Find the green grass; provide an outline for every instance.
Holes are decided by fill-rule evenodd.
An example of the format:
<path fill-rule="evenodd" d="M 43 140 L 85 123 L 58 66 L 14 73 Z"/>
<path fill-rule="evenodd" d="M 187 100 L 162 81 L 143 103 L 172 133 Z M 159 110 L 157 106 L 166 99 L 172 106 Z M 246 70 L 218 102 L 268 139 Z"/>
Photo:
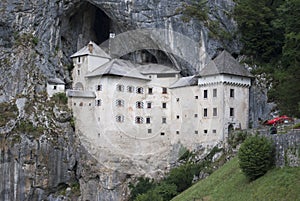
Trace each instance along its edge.
<path fill-rule="evenodd" d="M 238 201 L 300 201 L 300 167 L 291 167 L 277 168 L 273 169 L 263 176 L 252 182 L 249 182 L 240 170 L 237 157 L 226 164 L 207 178 L 200 181 L 179 195 L 172 199 L 172 201 Z"/>

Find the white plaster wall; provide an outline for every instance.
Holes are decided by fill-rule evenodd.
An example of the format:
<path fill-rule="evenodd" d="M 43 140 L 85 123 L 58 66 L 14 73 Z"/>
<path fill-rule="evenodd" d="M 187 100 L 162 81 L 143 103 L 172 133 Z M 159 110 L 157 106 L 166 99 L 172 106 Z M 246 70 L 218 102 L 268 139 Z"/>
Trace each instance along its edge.
<path fill-rule="evenodd" d="M 47 91 L 48 97 L 52 97 L 54 94 L 59 93 L 64 93 L 65 91 L 65 85 L 57 84 L 59 85 L 51 84 L 47 83 Z M 54 86 L 56 86 L 56 89 L 54 89 Z"/>
<path fill-rule="evenodd" d="M 221 74 L 223 75 L 218 75 L 212 76 L 202 77 L 198 79 L 198 85 L 209 84 L 209 83 L 222 82 L 232 82 L 246 85 L 250 85 L 251 83 L 251 79 L 246 77 L 237 76 L 233 75 L 229 75 Z"/>
<path fill-rule="evenodd" d="M 102 65 L 108 62 L 110 59 L 97 56 L 93 55 L 88 55 L 87 58 L 88 71 L 91 72 Z"/>

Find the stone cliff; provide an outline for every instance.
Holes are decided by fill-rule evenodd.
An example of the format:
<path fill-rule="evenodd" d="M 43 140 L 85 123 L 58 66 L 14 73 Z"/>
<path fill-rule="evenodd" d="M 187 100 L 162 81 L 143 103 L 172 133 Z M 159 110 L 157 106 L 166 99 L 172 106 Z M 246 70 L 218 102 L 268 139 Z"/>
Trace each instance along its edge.
<path fill-rule="evenodd" d="M 124 200 L 128 194 L 127 184 L 134 176 L 123 171 L 104 167 L 92 158 L 75 135 L 72 126 L 73 121 L 67 108 L 60 108 L 46 99 L 44 94 L 47 78 L 61 77 L 69 86 L 71 82 L 70 73 L 72 66 L 69 56 L 89 41 L 92 40 L 110 50 L 106 42 L 109 38 L 110 33 L 119 34 L 130 30 L 150 28 L 167 30 L 170 46 L 178 52 L 192 50 L 179 46 L 173 33 L 180 33 L 195 42 L 194 46 L 201 48 L 210 57 L 215 56 L 219 50 L 223 49 L 225 44 L 217 39 L 210 37 L 207 28 L 200 22 L 193 20 L 183 23 L 181 13 L 177 11 L 182 7 L 182 1 L 176 0 L 72 0 L 35 0 L 13 1 L 1 0 L 0 5 L 0 100 L 1 106 L 0 131 L 1 147 L 0 168 L 0 200 L 62 200 L 64 195 L 75 201 L 81 193 L 80 200 Z M 159 49 L 141 50 L 125 55 L 120 55 L 136 61 L 152 61 L 165 64 L 171 64 L 182 70 L 184 75 L 196 72 L 193 65 L 181 59 L 179 55 L 173 55 Z M 235 22 L 226 15 L 234 7 L 233 0 L 220 0 L 214 1 L 208 0 L 211 10 L 210 17 L 219 20 L 226 30 L 235 31 Z M 240 47 L 239 41 L 235 40 L 225 47 L 232 53 L 238 54 Z M 152 40 L 152 44 L 159 46 L 159 41 Z M 177 158 L 175 154 L 169 157 Z"/>

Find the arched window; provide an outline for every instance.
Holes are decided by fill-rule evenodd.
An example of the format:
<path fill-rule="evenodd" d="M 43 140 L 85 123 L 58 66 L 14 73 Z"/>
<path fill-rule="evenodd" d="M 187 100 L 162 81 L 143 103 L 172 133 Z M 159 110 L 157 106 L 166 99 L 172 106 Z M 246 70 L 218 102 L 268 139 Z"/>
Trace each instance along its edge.
<path fill-rule="evenodd" d="M 137 87 L 136 89 L 136 93 L 139 94 L 143 94 L 143 88 L 141 87 Z"/>
<path fill-rule="evenodd" d="M 143 107 L 144 106 L 142 101 L 137 101 L 136 104 L 136 108 L 142 109 Z"/>
<path fill-rule="evenodd" d="M 117 99 L 116 102 L 116 106 L 119 107 L 124 107 L 125 103 L 124 104 L 124 100 L 120 99 Z"/>
<path fill-rule="evenodd" d="M 116 86 L 116 90 L 120 92 L 124 92 L 124 85 L 119 84 Z"/>
<path fill-rule="evenodd" d="M 77 82 L 75 85 L 75 90 L 83 90 L 83 88 L 84 88 L 82 83 L 81 82 Z"/>
<path fill-rule="evenodd" d="M 124 116 L 122 115 L 117 115 L 116 118 L 116 122 L 120 123 L 123 122 L 124 122 Z"/>
<path fill-rule="evenodd" d="M 135 118 L 135 123 L 140 124 L 144 123 L 143 122 L 143 117 L 138 116 L 136 117 Z"/>

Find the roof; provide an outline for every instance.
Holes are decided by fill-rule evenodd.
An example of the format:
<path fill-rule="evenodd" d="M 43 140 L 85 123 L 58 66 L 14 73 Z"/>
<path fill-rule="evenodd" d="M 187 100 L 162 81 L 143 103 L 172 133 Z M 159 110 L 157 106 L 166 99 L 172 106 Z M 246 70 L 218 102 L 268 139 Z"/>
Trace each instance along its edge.
<path fill-rule="evenodd" d="M 234 58 L 231 55 L 231 54 L 226 51 L 224 51 L 214 59 L 211 61 L 199 72 L 200 76 L 206 76 L 220 74 L 226 74 L 242 76 L 247 77 L 252 77 L 252 76 L 248 70 L 243 66 Z"/>
<path fill-rule="evenodd" d="M 65 83 L 65 82 L 58 78 L 51 78 L 53 79 L 49 79 L 48 82 L 50 84 L 59 84 L 64 85 Z"/>
<path fill-rule="evenodd" d="M 140 65 L 138 66 L 138 70 L 139 70 L 141 74 L 161 74 L 180 73 L 180 71 L 179 71 L 167 66 L 159 64 L 149 63 L 151 64 Z"/>
<path fill-rule="evenodd" d="M 78 51 L 72 55 L 71 54 L 71 58 L 80 56 L 89 55 L 99 56 L 100 57 L 111 58 L 108 54 L 95 43 L 91 41 L 88 44 Z M 92 51 L 89 50 L 91 50 L 90 47 L 92 47 Z"/>
<path fill-rule="evenodd" d="M 96 96 L 94 92 L 92 91 L 88 91 L 72 90 L 67 90 L 67 96 L 70 97 L 76 97 L 91 98 L 96 98 Z"/>
<path fill-rule="evenodd" d="M 176 88 L 189 86 L 193 86 L 198 84 L 198 80 L 197 76 L 193 75 L 194 76 L 183 77 L 178 80 L 169 87 L 172 88 Z"/>
<path fill-rule="evenodd" d="M 137 66 L 130 62 L 130 61 L 119 59 L 112 59 L 112 60 L 95 69 L 95 70 L 85 76 L 88 77 L 93 77 L 107 75 L 114 75 L 128 77 L 146 80 L 151 80 L 139 72 Z"/>

